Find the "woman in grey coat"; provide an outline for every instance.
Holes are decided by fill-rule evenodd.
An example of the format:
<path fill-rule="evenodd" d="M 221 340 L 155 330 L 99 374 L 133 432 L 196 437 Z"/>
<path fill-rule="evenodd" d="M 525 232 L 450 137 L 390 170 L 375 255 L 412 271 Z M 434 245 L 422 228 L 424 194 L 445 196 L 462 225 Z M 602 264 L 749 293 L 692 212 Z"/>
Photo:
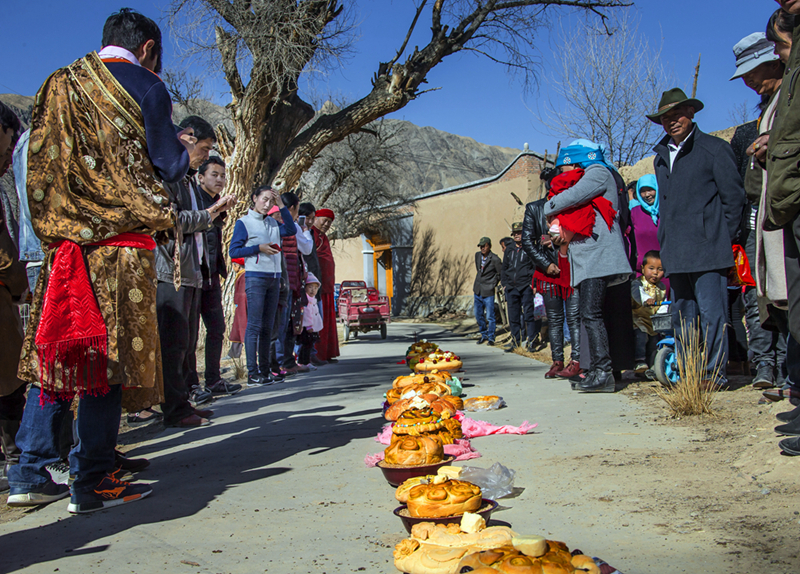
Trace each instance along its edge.
<path fill-rule="evenodd" d="M 577 140 L 561 150 L 555 164 L 563 171 L 579 167 L 585 170 L 583 177 L 572 187 L 551 198 L 545 205 L 545 215 L 551 217 L 572 208 L 589 204 L 596 198 L 605 198 L 613 207 L 615 215 L 609 227 L 595 207 L 596 222 L 591 235 L 587 237 L 576 235 L 569 244 L 572 286 L 579 290 L 581 321 L 587 332 L 591 362 L 585 378 L 573 388 L 588 392 L 614 392 L 615 386 L 606 328 L 604 324 L 602 310 L 607 288 L 625 281 L 632 272 L 625 249 L 617 215 L 618 207 L 618 190 L 611 171 L 613 167 L 605 161 L 603 150 L 600 146 L 586 140 Z"/>

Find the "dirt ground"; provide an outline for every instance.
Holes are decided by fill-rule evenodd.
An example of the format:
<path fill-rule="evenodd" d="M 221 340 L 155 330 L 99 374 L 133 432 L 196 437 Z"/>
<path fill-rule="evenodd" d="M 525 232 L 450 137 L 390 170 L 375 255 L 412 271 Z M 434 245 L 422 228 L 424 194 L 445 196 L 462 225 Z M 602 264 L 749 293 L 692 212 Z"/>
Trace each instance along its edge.
<path fill-rule="evenodd" d="M 570 477 L 578 465 L 582 476 L 602 476 L 602 483 L 587 490 L 603 494 L 596 499 L 609 504 L 616 515 L 637 515 L 637 522 L 651 523 L 667 541 L 676 536 L 691 536 L 700 544 L 723 546 L 742 572 L 798 574 L 800 568 L 800 458 L 783 455 L 777 443 L 782 439 L 773 430 L 779 422 L 774 415 L 794 408 L 786 401 L 758 405 L 761 392 L 750 386 L 752 376 L 730 376 L 731 389 L 717 393 L 713 405 L 714 415 L 673 418 L 666 404 L 656 393 L 659 383 L 642 380 L 632 373 L 626 372 L 617 390 L 643 409 L 645 419 L 661 425 L 686 429 L 694 436 L 689 447 L 653 454 L 632 435 L 630 449 L 601 449 L 598 454 L 573 458 L 555 457 L 546 461 L 550 475 Z M 450 321 L 448 325 L 455 333 L 470 333 L 474 320 Z M 517 349 L 517 353 L 548 364 L 552 361 L 547 348 L 541 352 L 530 353 Z M 499 335 L 497 341 L 504 342 L 509 335 Z M 581 480 L 580 489 L 586 491 L 585 481 Z"/>

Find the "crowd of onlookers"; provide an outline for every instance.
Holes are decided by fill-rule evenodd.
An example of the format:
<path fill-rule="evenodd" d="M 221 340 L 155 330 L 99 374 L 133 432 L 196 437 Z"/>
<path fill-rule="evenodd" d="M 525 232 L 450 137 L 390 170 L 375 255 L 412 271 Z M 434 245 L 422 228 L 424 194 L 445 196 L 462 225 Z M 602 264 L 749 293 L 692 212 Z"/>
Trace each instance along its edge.
<path fill-rule="evenodd" d="M 237 199 L 226 188 L 226 163 L 212 152 L 217 139 L 213 127 L 200 116 L 190 116 L 173 126 L 170 96 L 160 77 L 162 36 L 155 22 L 127 8 L 109 17 L 103 29 L 103 48 L 52 74 L 38 93 L 27 132 L 9 107 L 1 104 L 0 168 L 4 174 L 12 164 L 19 198 L 19 219 L 3 204 L 0 232 L 0 434 L 5 460 L 0 484 L 11 506 L 34 506 L 71 496 L 69 511 L 82 514 L 149 496 L 150 486 L 128 482 L 131 474 L 148 467 L 145 459 L 129 459 L 116 449 L 121 412 L 132 426 L 161 420 L 168 427 L 190 428 L 208 425 L 214 412 L 202 406 L 213 397 L 238 393 L 243 386 L 223 377 L 222 352 L 229 318 L 232 358 L 246 354 L 248 386 L 273 385 L 336 361 L 339 354 L 334 305 L 335 266 L 327 234 L 335 213 L 301 201 L 295 193 L 261 185 L 251 193 L 249 210 L 233 224 L 226 258 L 225 218 Z M 234 304 L 225 309 L 221 290 L 231 270 Z M 19 307 L 31 299 L 26 333 L 22 332 Z M 204 373 L 198 373 L 198 347 L 204 352 Z M 205 343 L 198 345 L 201 318 L 205 328 Z"/>
<path fill-rule="evenodd" d="M 800 50 L 793 48 L 800 2 L 779 0 L 781 7 L 769 18 L 765 32 L 755 32 L 734 44 L 735 70 L 731 80 L 740 78 L 761 97 L 758 120 L 738 126 L 730 143 L 701 131 L 694 117 L 705 105 L 676 87 L 663 93 L 656 111 L 641 120 L 658 123 L 666 133 L 654 148 L 653 173 L 626 184 L 601 144 L 579 139 L 560 149 L 553 167 L 542 171 L 548 195 L 525 206 L 524 221 L 512 224 L 512 237 L 502 239 L 503 259 L 491 251 L 491 238 L 481 237 L 475 257 L 474 309 L 479 329 L 478 344 L 495 342 L 495 288 L 499 285 L 507 305 L 510 336 L 507 352 L 521 346 L 532 352 L 539 349 L 543 305 L 553 363 L 544 377 L 570 379 L 573 391 L 613 392 L 623 370 L 654 380 L 659 371 L 673 383 L 679 376 L 679 364 L 696 333 L 706 360 L 700 387 L 709 391 L 729 388 L 728 374 L 752 374 L 752 386 L 763 390 L 762 402 L 787 399 L 798 408 L 778 416 L 783 423 L 775 431 L 791 437 L 779 443 L 786 454 L 800 455 L 800 278 L 800 172 L 797 160 L 800 111 L 792 98 Z M 658 347 L 668 341 L 675 354 L 658 354 Z M 565 360 L 565 340 L 571 342 L 570 359 Z"/>

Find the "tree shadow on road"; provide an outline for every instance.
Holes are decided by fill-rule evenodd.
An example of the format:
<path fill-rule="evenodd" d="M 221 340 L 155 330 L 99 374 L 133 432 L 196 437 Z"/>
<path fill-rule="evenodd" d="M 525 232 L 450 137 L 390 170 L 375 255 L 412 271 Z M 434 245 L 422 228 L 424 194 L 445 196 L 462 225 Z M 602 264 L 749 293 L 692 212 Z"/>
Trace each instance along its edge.
<path fill-rule="evenodd" d="M 190 526 L 192 517 L 231 488 L 258 481 L 264 481 L 263 495 L 266 499 L 271 493 L 269 479 L 294 470 L 292 466 L 276 464 L 299 453 L 317 454 L 344 446 L 356 439 L 374 436 L 384 423 L 379 408 L 348 412 L 342 404 L 329 404 L 334 397 L 367 391 L 380 384 L 353 380 L 333 388 L 326 386 L 325 377 L 316 377 L 316 383 L 310 378 L 296 383 L 289 393 L 271 387 L 248 390 L 217 410 L 222 419 L 210 426 L 187 431 L 171 429 L 131 452 L 132 457 L 159 452 L 141 478 L 153 481 L 154 495 L 139 502 L 87 516 L 73 515 L 54 519 L 53 523 L 21 529 L 0 536 L 0 546 L 3 550 L 0 574 L 70 556 L 105 551 L 107 545 L 84 548 L 97 540 L 115 536 L 137 526 L 178 520 L 181 526 Z M 320 406 L 302 410 L 291 408 L 299 399 L 313 397 L 319 398 Z M 17 522 L 10 526 L 18 528 L 24 523 Z"/>

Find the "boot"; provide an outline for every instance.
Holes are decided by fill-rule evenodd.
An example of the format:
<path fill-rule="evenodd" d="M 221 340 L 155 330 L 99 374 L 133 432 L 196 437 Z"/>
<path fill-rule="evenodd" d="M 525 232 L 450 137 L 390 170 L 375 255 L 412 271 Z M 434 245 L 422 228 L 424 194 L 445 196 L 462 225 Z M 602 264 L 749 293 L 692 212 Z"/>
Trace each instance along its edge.
<path fill-rule="evenodd" d="M 774 365 L 766 362 L 760 362 L 757 367 L 756 374 L 752 382 L 752 386 L 756 388 L 771 388 L 775 386 Z"/>
<path fill-rule="evenodd" d="M 575 361 L 570 361 L 570 363 L 563 369 L 555 374 L 556 377 L 565 379 L 569 379 L 579 374 L 581 370 L 579 363 Z"/>
<path fill-rule="evenodd" d="M 20 421 L 5 420 L 0 420 L 0 442 L 2 442 L 2 449 L 6 459 L 0 474 L 0 493 L 9 489 L 8 479 L 7 479 L 9 467 L 18 463 L 21 452 L 15 442 L 15 438 L 20 426 Z"/>
<path fill-rule="evenodd" d="M 579 384 L 578 390 L 584 392 L 615 392 L 615 378 L 613 372 L 606 372 L 598 369 L 593 371 L 592 376 L 587 378 L 583 383 Z"/>
<path fill-rule="evenodd" d="M 564 365 L 563 361 L 554 361 L 551 367 L 544 376 L 545 379 L 553 379 L 557 378 L 557 372 L 564 370 Z"/>

